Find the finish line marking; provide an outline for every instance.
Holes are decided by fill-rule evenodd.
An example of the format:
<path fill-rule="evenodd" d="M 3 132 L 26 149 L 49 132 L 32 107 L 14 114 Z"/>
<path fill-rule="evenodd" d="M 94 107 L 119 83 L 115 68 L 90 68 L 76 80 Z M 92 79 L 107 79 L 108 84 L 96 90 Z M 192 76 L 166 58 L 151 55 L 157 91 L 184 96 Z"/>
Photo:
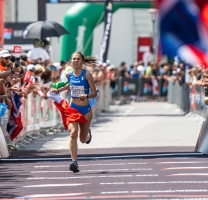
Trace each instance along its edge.
<path fill-rule="evenodd" d="M 128 165 L 126 164 L 131 165 L 144 165 L 148 163 L 119 163 L 117 164 L 94 164 L 80 165 L 80 164 L 78 165 L 84 167 L 91 166 L 113 166 Z M 52 168 L 50 167 L 56 168 L 65 167 L 69 167 L 69 165 L 43 165 L 41 166 L 34 166 L 34 168 L 45 168 L 49 167 Z"/>
<path fill-rule="evenodd" d="M 157 182 L 115 182 L 99 183 L 102 185 L 135 185 L 139 184 L 137 185 L 142 184 L 207 184 L 208 182 L 208 181 L 159 181 Z"/>
<path fill-rule="evenodd" d="M 93 170 L 82 170 L 82 172 L 101 172 L 105 171 L 105 172 L 109 171 L 109 172 L 124 171 L 131 171 L 129 170 L 134 171 L 146 171 L 150 170 L 149 171 L 153 169 L 149 168 L 139 168 L 137 169 L 109 169 Z M 33 171 L 30 173 L 70 173 L 68 172 L 73 173 L 70 171 Z"/>
<path fill-rule="evenodd" d="M 157 154 L 153 154 L 145 155 L 141 154 L 135 155 L 127 155 L 119 156 L 121 155 L 109 156 L 101 156 L 85 157 L 81 157 L 77 158 L 81 161 L 82 160 L 100 160 L 117 159 L 125 159 L 142 158 L 147 158 L 158 157 L 162 157 L 179 156 L 177 157 L 184 156 L 189 156 L 193 157 L 197 156 L 204 155 L 203 153 L 196 153 L 192 152 L 194 153 L 173 153 Z M 20 158 L 16 159 L 6 158 L 1 158 L 0 161 L 12 162 L 21 161 L 67 161 L 71 161 L 71 158 Z"/>

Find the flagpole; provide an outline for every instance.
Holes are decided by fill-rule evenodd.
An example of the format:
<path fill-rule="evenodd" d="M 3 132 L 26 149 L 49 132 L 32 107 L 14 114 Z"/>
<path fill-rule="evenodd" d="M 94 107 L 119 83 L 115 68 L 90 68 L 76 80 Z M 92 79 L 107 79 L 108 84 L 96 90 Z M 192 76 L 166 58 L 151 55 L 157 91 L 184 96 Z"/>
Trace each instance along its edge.
<path fill-rule="evenodd" d="M 157 46 L 156 31 L 156 19 L 157 9 L 153 8 L 152 8 L 147 11 L 151 14 L 151 18 L 153 27 L 152 37 L 153 41 L 152 43 L 154 58 L 155 62 L 157 59 L 156 60 L 157 53 L 157 49 L 156 45 Z"/>

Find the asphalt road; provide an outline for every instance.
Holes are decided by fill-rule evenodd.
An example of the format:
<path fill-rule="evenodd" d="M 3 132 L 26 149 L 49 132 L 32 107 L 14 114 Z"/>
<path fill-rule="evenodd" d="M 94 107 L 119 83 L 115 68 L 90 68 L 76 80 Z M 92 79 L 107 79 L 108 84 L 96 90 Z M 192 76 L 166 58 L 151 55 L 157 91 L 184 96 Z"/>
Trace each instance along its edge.
<path fill-rule="evenodd" d="M 170 105 L 163 103 L 132 103 L 132 104 L 120 106 L 113 106 L 110 113 L 104 113 L 99 116 L 96 123 L 92 123 L 93 139 L 90 145 L 79 144 L 79 161 L 80 173 L 75 174 L 69 171 L 70 158 L 68 148 L 68 132 L 58 133 L 59 134 L 37 139 L 34 143 L 28 145 L 24 150 L 18 151 L 14 151 L 11 158 L 0 160 L 0 199 L 52 199 L 159 199 L 208 199 L 208 178 L 207 156 L 194 152 L 194 149 L 201 126 L 201 122 L 185 116 L 181 111 Z"/>

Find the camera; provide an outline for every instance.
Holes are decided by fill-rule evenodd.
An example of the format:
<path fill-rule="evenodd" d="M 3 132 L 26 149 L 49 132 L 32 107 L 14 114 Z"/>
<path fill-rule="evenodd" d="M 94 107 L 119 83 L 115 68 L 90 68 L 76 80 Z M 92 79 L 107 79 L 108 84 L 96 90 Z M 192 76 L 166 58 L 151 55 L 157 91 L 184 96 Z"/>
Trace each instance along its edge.
<path fill-rule="evenodd" d="M 20 65 L 20 57 L 16 58 L 18 57 L 15 57 L 15 62 L 14 63 L 16 68 L 18 68 Z"/>

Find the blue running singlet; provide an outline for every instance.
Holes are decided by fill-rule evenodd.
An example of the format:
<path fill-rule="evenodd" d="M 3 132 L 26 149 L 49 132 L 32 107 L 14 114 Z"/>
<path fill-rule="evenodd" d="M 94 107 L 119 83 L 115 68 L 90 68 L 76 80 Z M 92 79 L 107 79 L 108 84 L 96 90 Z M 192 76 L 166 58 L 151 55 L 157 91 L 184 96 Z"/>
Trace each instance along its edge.
<path fill-rule="evenodd" d="M 79 98 L 79 95 L 84 94 L 89 94 L 89 87 L 90 89 L 88 82 L 86 78 L 86 72 L 87 72 L 84 68 L 79 76 L 75 76 L 73 73 L 73 71 L 69 73 L 68 80 L 70 84 L 71 93 L 71 97 L 74 98 Z"/>

